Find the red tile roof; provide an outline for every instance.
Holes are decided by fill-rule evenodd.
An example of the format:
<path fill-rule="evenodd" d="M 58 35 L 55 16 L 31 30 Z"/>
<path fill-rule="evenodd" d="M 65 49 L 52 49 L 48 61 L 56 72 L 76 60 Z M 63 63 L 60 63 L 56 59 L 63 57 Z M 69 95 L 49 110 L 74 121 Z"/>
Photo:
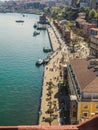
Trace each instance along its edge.
<path fill-rule="evenodd" d="M 98 28 L 90 28 L 90 30 L 93 30 L 98 31 Z"/>
<path fill-rule="evenodd" d="M 98 39 L 98 35 L 95 35 L 94 38 Z"/>
<path fill-rule="evenodd" d="M 89 119 L 80 124 L 79 123 L 79 128 L 78 126 L 79 130 L 98 130 L 98 114 Z"/>

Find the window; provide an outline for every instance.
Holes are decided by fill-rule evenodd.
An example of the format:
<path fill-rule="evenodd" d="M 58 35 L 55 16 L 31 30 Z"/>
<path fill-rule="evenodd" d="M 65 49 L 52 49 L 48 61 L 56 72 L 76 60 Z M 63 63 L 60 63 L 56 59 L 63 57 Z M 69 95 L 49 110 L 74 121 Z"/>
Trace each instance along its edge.
<path fill-rule="evenodd" d="M 87 109 L 89 107 L 86 105 L 84 105 L 84 108 Z"/>
<path fill-rule="evenodd" d="M 86 117 L 87 117 L 87 112 L 83 112 L 83 116 Z"/>
<path fill-rule="evenodd" d="M 98 112 L 95 112 L 95 115 L 98 114 Z"/>
<path fill-rule="evenodd" d="M 76 105 L 73 105 L 73 108 L 76 108 Z"/>
<path fill-rule="evenodd" d="M 96 105 L 97 110 L 98 109 L 98 105 Z"/>

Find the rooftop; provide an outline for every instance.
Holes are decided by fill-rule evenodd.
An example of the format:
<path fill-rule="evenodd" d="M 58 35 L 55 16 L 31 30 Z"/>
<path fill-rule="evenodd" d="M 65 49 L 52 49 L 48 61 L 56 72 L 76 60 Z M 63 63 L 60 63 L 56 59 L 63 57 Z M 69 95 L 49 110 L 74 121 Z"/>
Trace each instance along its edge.
<path fill-rule="evenodd" d="M 74 59 L 70 61 L 72 67 L 74 71 L 76 77 L 80 86 L 82 91 L 87 92 L 97 93 L 98 91 L 98 76 L 96 76 L 97 72 L 92 72 L 94 71 L 93 67 L 92 69 L 89 69 L 87 68 L 89 64 L 89 63 L 90 62 L 85 59 Z"/>
<path fill-rule="evenodd" d="M 78 21 L 81 25 L 85 26 L 83 25 L 90 26 L 95 26 L 97 25 L 93 23 L 85 22 L 87 21 L 83 19 L 78 17 L 76 20 L 77 23 Z"/>
<path fill-rule="evenodd" d="M 85 25 L 92 26 L 93 25 L 97 25 L 93 23 L 84 22 L 86 23 L 82 23 Z"/>
<path fill-rule="evenodd" d="M 94 38 L 98 39 L 98 35 L 95 35 Z"/>
<path fill-rule="evenodd" d="M 76 21 L 77 22 L 85 23 L 87 21 L 81 18 L 77 18 Z"/>
<path fill-rule="evenodd" d="M 90 28 L 90 30 L 98 31 L 98 28 Z"/>

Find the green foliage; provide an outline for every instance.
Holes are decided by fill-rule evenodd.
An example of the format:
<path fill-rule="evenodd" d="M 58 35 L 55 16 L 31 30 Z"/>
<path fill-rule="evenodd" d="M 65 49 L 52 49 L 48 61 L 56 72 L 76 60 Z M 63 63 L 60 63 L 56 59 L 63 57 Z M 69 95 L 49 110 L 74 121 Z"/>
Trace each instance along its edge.
<path fill-rule="evenodd" d="M 67 30 L 71 30 L 72 23 L 71 22 L 67 22 L 66 25 L 66 27 L 69 29 Z"/>
<path fill-rule="evenodd" d="M 44 11 L 46 14 L 50 14 L 50 8 L 49 7 L 45 7 L 44 10 Z"/>
<path fill-rule="evenodd" d="M 70 7 L 62 6 L 57 6 L 55 7 L 51 7 L 53 8 L 46 7 L 44 8 L 44 12 L 49 15 L 51 16 L 49 17 L 52 17 L 54 19 L 61 20 L 66 19 L 70 20 L 74 20 L 78 15 L 77 15 L 79 11 L 73 11 Z"/>
<path fill-rule="evenodd" d="M 98 13 L 96 13 L 96 14 L 97 26 L 98 28 Z"/>
<path fill-rule="evenodd" d="M 74 53 L 75 51 L 76 45 L 78 45 L 79 41 L 78 37 L 74 36 L 72 40 L 71 38 L 71 41 L 70 46 L 72 46 L 72 48 L 71 52 Z"/>
<path fill-rule="evenodd" d="M 98 14 L 97 12 L 95 17 L 98 21 Z"/>
<path fill-rule="evenodd" d="M 88 23 L 89 19 L 89 15 L 90 9 L 88 6 L 85 10 L 86 16 L 85 15 L 85 19 Z"/>
<path fill-rule="evenodd" d="M 60 11 L 60 8 L 58 7 L 52 7 L 50 12 L 50 16 L 54 19 L 57 19 L 59 11 Z"/>
<path fill-rule="evenodd" d="M 83 5 L 80 10 L 83 12 L 85 12 L 86 9 Z"/>
<path fill-rule="evenodd" d="M 89 13 L 90 12 L 90 8 L 88 7 L 85 8 L 86 13 Z"/>
<path fill-rule="evenodd" d="M 90 20 L 91 19 L 96 18 L 96 13 L 95 9 L 92 9 L 89 13 Z"/>

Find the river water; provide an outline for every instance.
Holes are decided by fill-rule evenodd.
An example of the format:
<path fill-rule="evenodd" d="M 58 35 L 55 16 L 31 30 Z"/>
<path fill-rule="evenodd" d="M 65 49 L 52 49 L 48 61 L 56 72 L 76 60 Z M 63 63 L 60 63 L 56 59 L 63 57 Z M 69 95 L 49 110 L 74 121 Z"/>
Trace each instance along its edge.
<path fill-rule="evenodd" d="M 4 14 L 0 14 L 0 125 L 33 125 L 38 123 L 38 114 L 40 103 L 40 99 L 42 87 L 42 80 L 44 67 L 42 66 L 38 68 L 35 66 L 35 62 L 40 58 L 46 58 L 48 54 L 43 53 L 43 47 L 46 46 L 50 47 L 50 44 L 48 36 L 47 31 L 40 31 L 40 35 L 38 35 L 34 37 L 32 36 L 34 31 L 33 24 L 34 26 L 35 21 L 37 21 L 39 17 L 38 15 L 28 14 L 26 14 L 24 18 L 21 14 L 14 14 L 6 13 Z M 24 23 L 18 23 L 14 21 L 19 20 L 20 20 L 20 19 L 24 20 Z"/>

